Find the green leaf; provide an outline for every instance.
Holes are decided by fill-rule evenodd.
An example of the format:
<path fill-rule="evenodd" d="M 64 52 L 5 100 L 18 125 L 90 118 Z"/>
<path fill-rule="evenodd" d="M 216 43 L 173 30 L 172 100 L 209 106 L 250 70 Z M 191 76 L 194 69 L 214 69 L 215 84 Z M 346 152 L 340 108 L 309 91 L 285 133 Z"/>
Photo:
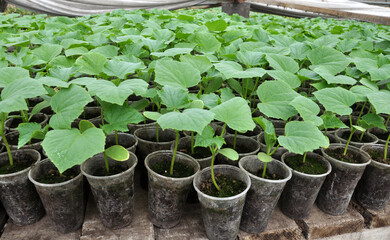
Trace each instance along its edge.
<path fill-rule="evenodd" d="M 49 44 L 43 44 L 42 46 L 33 50 L 32 53 L 40 59 L 46 62 L 46 63 L 53 59 L 55 57 L 61 54 L 63 48 L 61 45 Z"/>
<path fill-rule="evenodd" d="M 155 77 L 155 82 L 164 86 L 169 85 L 173 87 L 179 87 L 183 89 L 186 89 L 193 86 L 197 85 L 201 81 L 201 77 L 199 71 L 189 64 L 171 60 L 162 60 L 157 62 L 155 72 L 156 76 Z"/>
<path fill-rule="evenodd" d="M 84 47 L 74 47 L 76 48 L 72 48 L 65 50 L 65 56 L 69 57 L 70 56 L 74 56 L 83 55 L 87 53 L 88 53 L 88 49 Z"/>
<path fill-rule="evenodd" d="M 134 63 L 130 62 L 120 61 L 116 59 L 114 59 L 106 62 L 105 66 L 104 64 L 103 72 L 109 76 L 117 77 L 121 79 L 125 79 L 128 74 L 132 74 L 133 73 L 137 70 L 146 68 L 144 64 L 139 62 L 138 63 Z"/>
<path fill-rule="evenodd" d="M 35 105 L 31 111 L 29 115 L 30 115 L 28 120 L 30 121 L 33 116 L 34 115 L 40 112 L 41 112 L 41 110 L 45 108 L 50 106 L 50 104 L 49 100 L 45 100 Z"/>
<path fill-rule="evenodd" d="M 156 121 L 163 115 L 160 113 L 156 112 L 144 111 L 143 114 L 145 117 L 154 121 Z"/>
<path fill-rule="evenodd" d="M 219 97 L 215 93 L 211 93 L 209 94 L 205 94 L 201 95 L 200 99 L 201 99 L 207 108 L 209 108 L 209 109 L 217 106 L 219 102 Z"/>
<path fill-rule="evenodd" d="M 219 20 L 213 21 L 209 21 L 205 23 L 205 25 L 209 30 L 210 31 L 214 32 L 225 31 L 227 27 L 227 23 L 224 20 L 220 19 Z"/>
<path fill-rule="evenodd" d="M 188 40 L 192 42 L 197 44 L 200 50 L 200 52 L 205 53 L 213 53 L 217 51 L 221 48 L 221 44 L 216 38 L 213 34 L 205 32 L 196 32 L 190 36 Z"/>
<path fill-rule="evenodd" d="M 257 155 L 258 159 L 263 162 L 265 163 L 272 162 L 273 158 L 265 153 L 263 152 L 259 152 Z"/>
<path fill-rule="evenodd" d="M 182 112 L 171 112 L 164 114 L 159 118 L 158 118 L 157 122 L 161 127 L 163 129 L 172 129 L 180 131 L 193 131 L 201 134 L 203 130 L 214 118 L 214 113 L 207 110 L 201 109 L 191 108 L 193 109 L 186 109 Z"/>
<path fill-rule="evenodd" d="M 191 53 L 193 49 L 191 48 L 171 48 L 169 49 L 168 49 L 163 52 L 152 52 L 151 55 L 158 57 L 173 57 L 177 55 L 185 54 L 189 54 Z"/>
<path fill-rule="evenodd" d="M 127 80 L 121 83 L 117 87 L 113 82 L 102 80 L 97 80 L 95 81 L 87 84 L 87 87 L 91 95 L 95 95 L 104 101 L 120 105 L 122 105 L 129 96 L 133 93 L 130 87 L 125 83 L 133 81 L 131 80 Z M 148 84 L 144 82 L 146 86 Z"/>
<path fill-rule="evenodd" d="M 352 125 L 352 129 L 353 128 L 359 131 L 364 132 L 366 131 L 366 129 L 360 126 L 356 125 Z"/>
<path fill-rule="evenodd" d="M 275 145 L 276 141 L 276 134 L 275 129 L 272 122 L 260 116 L 261 117 L 253 118 L 253 120 L 263 129 L 264 133 L 264 139 L 267 146 L 267 149 L 270 149 Z"/>
<path fill-rule="evenodd" d="M 91 128 L 82 133 L 77 129 L 67 129 L 53 130 L 48 132 L 42 144 L 42 146 L 49 158 L 61 173 L 74 166 L 83 163 L 87 159 L 95 155 L 104 151 L 105 141 L 105 136 L 102 130 L 97 128 Z"/>
<path fill-rule="evenodd" d="M 21 123 L 16 129 L 19 133 L 18 148 L 20 148 L 30 141 L 34 136 L 38 136 L 41 131 L 42 133 L 41 125 L 37 123 Z M 43 136 L 39 139 L 43 139 L 44 135 Z"/>
<path fill-rule="evenodd" d="M 380 116 L 376 114 L 370 113 L 363 115 L 358 124 L 365 129 L 370 129 L 376 127 L 380 128 L 386 131 L 387 131 L 386 127 L 384 124 L 384 119 Z"/>
<path fill-rule="evenodd" d="M 215 133 L 213 129 L 210 125 L 209 125 L 205 127 L 201 134 L 197 134 L 195 139 L 195 143 L 194 147 L 209 147 L 215 144 L 219 150 L 225 143 L 225 141 L 223 137 L 221 136 L 214 136 Z"/>
<path fill-rule="evenodd" d="M 329 112 L 325 112 L 324 114 L 320 116 L 323 121 L 323 125 L 321 127 L 325 129 L 331 129 L 344 128 L 348 128 L 348 126 L 343 123 L 340 119 L 336 117 L 334 113 Z"/>
<path fill-rule="evenodd" d="M 238 61 L 246 66 L 259 66 L 265 64 L 266 62 L 264 58 L 265 55 L 264 54 L 260 52 L 248 51 L 244 51 L 240 50 L 242 51 L 237 52 L 236 56 Z"/>
<path fill-rule="evenodd" d="M 73 84 L 68 88 L 63 88 L 51 98 L 51 102 L 50 103 L 53 111 L 57 113 L 51 117 L 49 124 L 54 129 L 68 129 L 71 127 L 71 123 L 84 111 L 84 106 L 88 103 L 93 101 L 93 100 L 85 89 L 79 86 Z"/>
<path fill-rule="evenodd" d="M 390 92 L 385 90 L 382 90 L 380 91 L 368 94 L 367 97 L 372 105 L 373 105 L 375 109 L 377 114 L 381 113 L 390 114 Z"/>
<path fill-rule="evenodd" d="M 183 90 L 185 89 L 170 87 L 172 86 L 166 85 L 168 86 L 164 86 L 162 90 L 158 91 L 158 94 L 161 99 L 162 104 L 166 106 L 167 110 L 180 109 L 187 107 L 189 104 L 188 94 L 188 90 Z"/>
<path fill-rule="evenodd" d="M 30 78 L 29 71 L 19 67 L 6 67 L 4 68 L 0 68 L 0 88 L 3 88 L 10 84 L 12 82 L 18 79 L 26 78 Z"/>
<path fill-rule="evenodd" d="M 337 84 L 350 85 L 354 85 L 357 81 L 354 79 L 348 76 L 342 75 L 335 76 L 328 71 L 328 69 L 324 68 L 317 68 L 313 70 L 315 72 L 327 81 L 328 84 Z"/>
<path fill-rule="evenodd" d="M 105 150 L 105 154 L 112 159 L 116 160 L 117 161 L 125 161 L 129 159 L 129 153 L 123 146 L 119 145 L 114 145 Z"/>
<path fill-rule="evenodd" d="M 244 132 L 254 130 L 255 126 L 251 116 L 251 111 L 247 103 L 243 98 L 239 97 L 235 97 L 211 109 L 211 112 L 215 113 L 215 119 L 219 121 L 225 122 L 230 128 L 239 132 Z"/>
<path fill-rule="evenodd" d="M 119 48 L 111 45 L 104 45 L 106 46 L 101 46 L 91 50 L 90 52 L 93 53 L 99 53 L 106 57 L 106 58 L 110 58 L 114 57 L 118 55 L 118 52 Z"/>
<path fill-rule="evenodd" d="M 285 127 L 285 136 L 279 136 L 278 139 L 279 144 L 291 152 L 298 154 L 303 154 L 306 152 L 312 151 L 321 147 L 325 148 L 329 146 L 329 142 L 328 138 L 324 136 L 324 135 L 314 124 L 310 122 L 305 122 L 293 121 L 287 123 Z"/>
<path fill-rule="evenodd" d="M 350 91 L 340 87 L 335 87 L 337 88 L 328 88 L 322 89 L 313 93 L 319 102 L 324 106 L 326 110 L 336 113 L 340 115 L 349 115 L 352 113 L 352 109 L 349 107 L 354 104 L 356 100 L 356 98 L 355 94 Z"/>
<path fill-rule="evenodd" d="M 41 84 L 53 87 L 63 87 L 67 88 L 69 85 L 70 84 L 60 79 L 53 77 L 43 77 L 36 80 L 41 83 Z"/>
<path fill-rule="evenodd" d="M 239 155 L 234 149 L 228 148 L 222 148 L 224 149 L 220 149 L 219 148 L 218 153 L 223 155 L 231 160 L 235 161 L 239 159 Z"/>
<path fill-rule="evenodd" d="M 294 89 L 299 87 L 301 84 L 301 82 L 297 75 L 293 73 L 285 71 L 277 70 L 268 70 L 267 73 L 269 75 L 276 80 L 284 81 L 285 82 L 290 85 L 290 87 Z"/>
<path fill-rule="evenodd" d="M 188 55 L 182 55 L 180 58 L 181 61 L 189 64 L 200 72 L 200 74 L 201 74 L 207 71 L 213 66 L 211 62 L 206 56 L 197 55 L 193 56 L 195 55 L 186 54 Z"/>
<path fill-rule="evenodd" d="M 251 68 L 244 71 L 241 65 L 235 62 L 231 61 L 223 61 L 214 65 L 216 69 L 224 75 L 226 79 L 233 78 L 247 78 L 262 77 L 266 72 L 264 69 L 260 68 Z"/>
<path fill-rule="evenodd" d="M 297 96 L 294 100 L 290 102 L 290 106 L 291 105 L 297 110 L 300 115 L 304 120 L 304 121 L 313 122 L 314 125 L 319 126 L 323 123 L 322 119 L 321 118 L 317 116 L 319 114 L 320 110 L 319 106 L 314 102 L 308 98 L 301 96 Z"/>
<path fill-rule="evenodd" d="M 338 51 L 333 48 L 326 46 L 322 46 L 312 50 L 308 55 L 308 57 L 310 61 L 313 65 L 309 66 L 313 70 L 317 68 L 321 68 L 327 70 L 330 74 L 335 75 L 341 72 L 349 65 L 350 61 L 345 55 Z"/>
<path fill-rule="evenodd" d="M 297 62 L 291 58 L 289 57 L 277 54 L 267 54 L 266 57 L 267 61 L 268 61 L 270 66 L 276 70 L 279 70 L 288 72 L 295 73 L 299 70 L 299 66 Z"/>
<path fill-rule="evenodd" d="M 95 128 L 95 125 L 89 121 L 87 120 L 81 120 L 79 123 L 79 129 L 81 133 L 85 132 L 87 129 L 91 128 Z"/>
<path fill-rule="evenodd" d="M 80 72 L 91 75 L 99 75 L 103 70 L 104 66 L 107 61 L 106 57 L 100 53 L 92 52 L 88 52 L 90 53 L 85 54 L 77 59 L 75 63 L 75 65 L 80 67 Z"/>
<path fill-rule="evenodd" d="M 266 81 L 260 85 L 257 91 L 257 95 L 258 95 L 261 102 L 258 105 L 259 110 L 263 113 L 269 117 L 281 119 L 286 120 L 291 117 L 297 114 L 295 108 L 288 104 L 296 97 L 300 95 L 289 87 L 286 82 L 278 81 Z"/>

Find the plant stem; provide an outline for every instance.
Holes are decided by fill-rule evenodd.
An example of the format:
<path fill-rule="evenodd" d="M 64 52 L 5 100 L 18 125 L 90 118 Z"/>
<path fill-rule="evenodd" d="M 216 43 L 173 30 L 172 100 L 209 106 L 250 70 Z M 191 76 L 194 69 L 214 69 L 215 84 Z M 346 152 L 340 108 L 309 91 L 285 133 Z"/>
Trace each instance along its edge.
<path fill-rule="evenodd" d="M 10 166 L 13 166 L 13 159 L 9 145 L 9 144 L 5 136 L 4 130 L 4 126 L 6 118 L 6 114 L 4 113 L 1 114 L 0 127 L 0 134 L 3 140 L 3 142 L 6 148 L 8 154 Z"/>
<path fill-rule="evenodd" d="M 115 141 L 116 145 L 119 145 L 118 136 L 118 132 L 119 131 L 115 130 Z"/>
<path fill-rule="evenodd" d="M 390 133 L 386 141 L 384 152 L 384 160 L 388 159 L 387 158 L 387 151 L 390 139 Z"/>
<path fill-rule="evenodd" d="M 177 147 L 178 149 L 179 136 L 180 138 L 179 132 L 180 131 L 176 130 L 176 136 L 175 145 L 172 158 L 171 162 L 170 171 L 170 176 L 173 176 L 173 172 L 174 162 L 176 157 Z"/>
<path fill-rule="evenodd" d="M 305 152 L 303 156 L 303 163 L 305 163 L 307 154 L 307 152 Z"/>
<path fill-rule="evenodd" d="M 359 119 L 360 119 L 364 109 L 366 105 L 367 101 L 365 101 L 358 116 L 357 120 L 359 121 Z"/>
<path fill-rule="evenodd" d="M 353 135 L 356 130 L 352 129 L 351 128 L 351 133 L 348 139 L 345 149 L 343 153 L 343 155 L 346 155 L 348 148 L 350 142 Z"/>
<path fill-rule="evenodd" d="M 225 133 L 226 125 L 228 124 L 225 123 L 224 125 L 220 136 L 223 137 L 224 131 Z"/>
<path fill-rule="evenodd" d="M 363 138 L 365 132 L 363 131 L 359 139 L 360 142 L 362 142 Z"/>
<path fill-rule="evenodd" d="M 266 161 L 264 164 L 263 174 L 262 172 L 262 178 L 265 178 L 266 171 L 267 163 Z"/>
<path fill-rule="evenodd" d="M 349 115 L 350 128 L 351 128 L 352 130 L 353 126 L 351 115 Z"/>
<path fill-rule="evenodd" d="M 385 126 L 387 127 L 390 119 L 390 113 L 386 121 Z"/>
<path fill-rule="evenodd" d="M 237 132 L 238 131 L 235 131 L 233 144 L 233 148 L 235 151 L 236 147 L 237 133 Z"/>
<path fill-rule="evenodd" d="M 213 170 L 215 157 L 216 149 L 211 147 L 210 148 L 210 149 L 212 153 L 211 166 L 210 165 L 211 169 L 211 175 L 212 181 L 217 190 L 219 191 L 221 190 L 217 183 L 216 182 L 214 172 L 214 168 Z"/>
<path fill-rule="evenodd" d="M 159 142 L 159 126 L 157 122 L 156 125 L 156 142 Z"/>
<path fill-rule="evenodd" d="M 109 166 L 107 156 L 105 152 L 103 152 L 104 157 L 105 161 L 105 164 L 107 173 L 109 173 Z"/>
<path fill-rule="evenodd" d="M 278 144 L 272 152 L 268 154 L 270 156 L 274 154 L 279 147 L 281 145 Z"/>
<path fill-rule="evenodd" d="M 28 121 L 28 115 L 25 115 L 27 114 L 23 111 L 25 110 L 20 110 L 22 118 L 22 121 L 25 123 L 29 122 Z"/>
<path fill-rule="evenodd" d="M 194 154 L 194 132 L 191 132 L 191 154 Z"/>

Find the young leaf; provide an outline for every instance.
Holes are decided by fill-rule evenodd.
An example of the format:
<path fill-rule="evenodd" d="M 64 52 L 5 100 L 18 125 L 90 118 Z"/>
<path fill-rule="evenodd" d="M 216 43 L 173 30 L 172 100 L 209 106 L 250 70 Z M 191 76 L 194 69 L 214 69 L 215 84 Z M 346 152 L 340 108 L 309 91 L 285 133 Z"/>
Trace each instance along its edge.
<path fill-rule="evenodd" d="M 227 29 L 227 24 L 224 20 L 220 19 L 219 20 L 213 21 L 209 21 L 205 23 L 205 25 L 209 30 L 210 31 L 214 32 L 221 31 L 225 31 L 226 27 Z"/>
<path fill-rule="evenodd" d="M 81 120 L 79 123 L 79 129 L 81 133 L 85 132 L 87 129 L 91 128 L 95 128 L 95 125 L 89 121 L 87 120 Z"/>
<path fill-rule="evenodd" d="M 297 96 L 299 97 L 294 98 L 294 100 L 290 102 L 290 106 L 291 104 L 298 112 L 305 121 L 309 121 L 314 123 L 314 125 L 319 126 L 323 123 L 323 122 L 321 118 L 317 116 L 319 114 L 320 110 L 319 106 L 314 102 L 308 98 L 301 96 Z"/>
<path fill-rule="evenodd" d="M 272 160 L 272 157 L 263 152 L 259 152 L 257 155 L 258 159 L 263 162 L 265 163 L 272 162 L 273 158 Z"/>
<path fill-rule="evenodd" d="M 27 78 L 29 78 L 30 77 L 29 72 L 28 70 L 18 67 L 3 67 L 5 68 L 0 68 L 0 88 L 3 88 L 10 84 L 12 82 L 18 79 Z"/>
<path fill-rule="evenodd" d="M 162 90 L 157 92 L 160 97 L 162 102 L 165 106 L 166 106 L 168 110 L 179 109 L 185 108 L 189 103 L 188 94 L 188 90 L 186 90 L 179 88 L 175 88 L 168 85 L 164 86 Z"/>
<path fill-rule="evenodd" d="M 154 121 L 156 121 L 163 115 L 160 113 L 156 112 L 144 111 L 143 114 L 145 117 Z"/>
<path fill-rule="evenodd" d="M 19 133 L 18 148 L 20 148 L 30 141 L 32 138 L 39 139 L 43 139 L 45 134 L 43 130 L 41 129 L 41 125 L 37 123 L 21 123 L 16 129 Z"/>
<path fill-rule="evenodd" d="M 221 136 L 214 136 L 215 133 L 213 129 L 210 125 L 209 125 L 205 127 L 201 134 L 197 134 L 196 136 L 195 143 L 194 147 L 209 147 L 215 144 L 219 150 L 225 143 L 225 142 L 224 138 Z"/>
<path fill-rule="evenodd" d="M 219 148 L 218 153 L 223 155 L 231 160 L 235 161 L 239 159 L 239 155 L 238 154 L 234 149 L 228 148 L 222 148 L 224 149 L 220 149 Z"/>
<path fill-rule="evenodd" d="M 190 64 L 192 66 L 200 72 L 200 74 L 206 72 L 213 66 L 210 60 L 205 56 L 198 55 L 194 56 L 194 55 L 187 54 L 181 56 L 180 59 L 182 62 Z"/>
<path fill-rule="evenodd" d="M 275 129 L 271 121 L 267 120 L 261 116 L 260 117 L 254 118 L 253 119 L 256 123 L 260 125 L 264 132 L 264 139 L 268 149 L 271 149 L 275 144 L 277 139 Z"/>
<path fill-rule="evenodd" d="M 348 126 L 343 123 L 340 119 L 336 117 L 334 113 L 330 112 L 326 112 L 322 115 L 321 116 L 322 121 L 323 119 L 323 123 L 322 128 L 327 129 L 345 128 L 348 128 Z"/>
<path fill-rule="evenodd" d="M 221 48 L 221 44 L 216 38 L 213 34 L 206 32 L 197 32 L 193 34 L 187 39 L 190 41 L 197 44 L 199 48 L 200 52 L 205 53 L 213 53 L 217 51 Z"/>
<path fill-rule="evenodd" d="M 105 154 L 112 159 L 116 160 L 117 161 L 125 161 L 129 159 L 129 153 L 123 146 L 119 145 L 113 145 L 105 150 Z"/>
<path fill-rule="evenodd" d="M 380 116 L 376 114 L 370 113 L 369 114 L 365 114 L 360 120 L 359 123 L 358 121 L 359 126 L 363 127 L 364 129 L 368 129 L 376 127 L 380 128 L 386 131 L 387 131 L 386 127 L 384 124 L 384 119 Z"/>
<path fill-rule="evenodd" d="M 214 65 L 216 69 L 224 75 L 226 79 L 233 78 L 247 78 L 262 77 L 266 72 L 264 69 L 260 68 L 251 68 L 247 70 L 244 71 L 241 65 L 235 62 L 231 61 L 224 61 Z"/>
<path fill-rule="evenodd" d="M 105 56 L 100 53 L 94 52 L 90 52 L 86 54 L 85 54 L 77 59 L 75 63 L 75 65 L 80 67 L 80 72 L 91 75 L 99 75 L 103 70 L 105 63 L 106 65 L 107 60 Z"/>
<path fill-rule="evenodd" d="M 312 50 L 308 55 L 309 60 L 313 64 L 309 67 L 313 70 L 317 68 L 325 69 L 325 70 L 331 74 L 335 75 L 341 72 L 342 71 L 349 65 L 350 61 L 345 55 L 338 51 L 333 48 L 326 46 L 322 46 Z"/>
<path fill-rule="evenodd" d="M 122 61 L 115 59 L 113 59 L 106 62 L 103 69 L 103 72 L 109 76 L 121 78 L 119 79 L 126 79 L 126 76 L 135 72 L 136 70 L 145 68 L 144 64 L 139 62 L 135 63 Z"/>
<path fill-rule="evenodd" d="M 319 102 L 324 106 L 326 110 L 336 113 L 340 115 L 349 115 L 352 113 L 352 109 L 349 107 L 354 104 L 356 100 L 356 98 L 355 94 L 350 91 L 340 87 L 335 87 L 337 88 L 328 88 L 322 89 L 313 93 Z"/>
<path fill-rule="evenodd" d="M 61 54 L 63 48 L 61 45 L 49 44 L 43 44 L 42 46 L 33 50 L 32 53 L 40 59 L 46 62 L 46 63 L 53 59 L 55 57 Z"/>
<path fill-rule="evenodd" d="M 270 66 L 276 70 L 284 71 L 288 72 L 295 73 L 299 70 L 299 66 L 297 62 L 291 58 L 289 57 L 277 54 L 267 54 L 266 57 L 267 61 L 268 61 Z"/>
<path fill-rule="evenodd" d="M 373 105 L 375 109 L 377 114 L 381 113 L 390 114 L 390 91 L 383 90 L 381 91 L 380 91 L 368 94 L 367 97 L 372 105 Z"/>
<path fill-rule="evenodd" d="M 298 88 L 301 84 L 301 82 L 297 75 L 294 74 L 290 72 L 278 70 L 268 70 L 267 73 L 269 75 L 276 80 L 284 81 L 285 82 L 293 89 L 294 89 Z"/>

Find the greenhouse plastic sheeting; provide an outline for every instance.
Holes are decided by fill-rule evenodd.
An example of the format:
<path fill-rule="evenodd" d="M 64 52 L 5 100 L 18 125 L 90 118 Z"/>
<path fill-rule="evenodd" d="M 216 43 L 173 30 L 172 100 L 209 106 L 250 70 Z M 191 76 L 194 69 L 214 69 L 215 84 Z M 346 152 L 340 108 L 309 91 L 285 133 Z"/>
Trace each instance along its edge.
<path fill-rule="evenodd" d="M 31 10 L 55 15 L 76 16 L 104 13 L 117 9 L 124 9 L 128 10 L 157 8 L 164 9 L 175 9 L 187 7 L 200 4 L 208 0 L 7 0 L 8 3 Z"/>

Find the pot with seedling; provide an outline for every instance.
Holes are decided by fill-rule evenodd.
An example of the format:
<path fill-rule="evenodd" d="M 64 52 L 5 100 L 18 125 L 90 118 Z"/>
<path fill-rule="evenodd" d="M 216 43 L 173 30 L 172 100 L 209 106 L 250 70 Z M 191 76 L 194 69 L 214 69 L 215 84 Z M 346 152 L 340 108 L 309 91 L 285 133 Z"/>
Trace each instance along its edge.
<path fill-rule="evenodd" d="M 263 130 L 263 131 L 259 136 L 257 140 L 259 142 L 260 146 L 260 151 L 267 153 L 270 156 L 275 159 L 280 160 L 281 160 L 281 156 L 286 152 L 288 151 L 288 150 L 280 146 L 279 144 L 275 147 L 276 142 L 273 142 L 273 136 L 275 133 L 275 141 L 277 141 L 276 137 L 281 136 L 279 135 L 284 135 L 284 129 L 280 129 L 280 128 L 275 129 L 271 121 L 262 117 L 256 117 L 258 118 L 253 118 L 253 119 L 256 123 L 260 125 Z M 268 132 L 264 132 L 266 131 L 266 128 Z"/>
<path fill-rule="evenodd" d="M 267 145 L 267 153 L 261 152 L 256 155 L 258 156 L 246 156 L 239 161 L 239 167 L 247 173 L 251 179 L 251 187 L 247 194 L 240 226 L 241 229 L 249 233 L 258 233 L 263 232 L 266 228 L 270 217 L 278 201 L 286 183 L 291 178 L 292 174 L 289 168 L 281 162 L 276 160 L 271 157 L 272 153 L 271 150 L 276 142 L 276 136 L 275 131 L 271 122 L 265 119 L 258 119 L 257 123 L 263 128 Z"/>
<path fill-rule="evenodd" d="M 326 179 L 318 196 L 317 203 L 318 207 L 323 211 L 332 215 L 341 215 L 346 211 L 355 188 L 363 173 L 366 167 L 371 162 L 368 154 L 351 145 L 350 144 L 353 134 L 358 130 L 364 133 L 365 129 L 360 126 L 352 125 L 352 120 L 350 120 L 351 126 L 350 133 L 346 144 L 332 144 L 326 149 L 321 149 L 323 156 L 329 161 L 332 166 L 332 171 Z M 356 99 L 356 95 L 350 91 L 337 86 L 336 88 L 328 88 L 316 91 L 314 94 L 318 101 L 323 104 L 327 111 L 333 112 L 340 115 L 349 116 L 352 112 L 351 105 L 355 103 Z"/>
<path fill-rule="evenodd" d="M 7 213 L 14 223 L 20 225 L 26 225 L 31 224 L 39 220 L 44 214 L 44 209 L 37 193 L 33 185 L 28 179 L 27 175 L 32 165 L 40 161 L 41 157 L 39 153 L 35 150 L 29 149 L 24 149 L 12 151 L 11 150 L 4 132 L 4 126 L 9 112 L 18 111 L 24 111 L 28 109 L 25 99 L 42 95 L 47 93 L 41 83 L 29 78 L 23 78 L 12 81 L 5 86 L 1 93 L 0 109 L 0 134 L 7 153 L 0 153 L 0 166 L 1 170 L 0 179 L 0 198 Z"/>

